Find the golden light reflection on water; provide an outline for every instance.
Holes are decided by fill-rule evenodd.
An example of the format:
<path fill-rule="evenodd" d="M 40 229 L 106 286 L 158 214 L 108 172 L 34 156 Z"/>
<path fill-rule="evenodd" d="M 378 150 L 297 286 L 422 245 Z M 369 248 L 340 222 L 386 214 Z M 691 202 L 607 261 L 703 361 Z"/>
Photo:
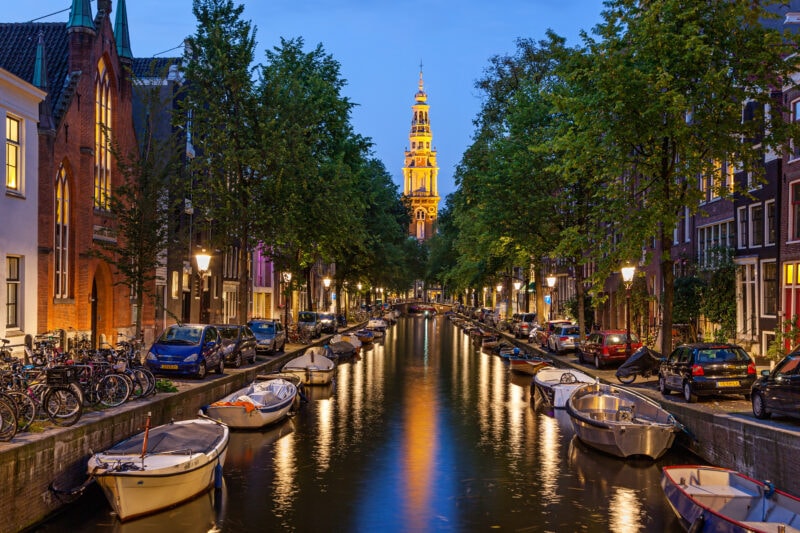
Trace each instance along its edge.
<path fill-rule="evenodd" d="M 539 441 L 539 462 L 540 496 L 545 503 L 557 503 L 560 499 L 558 492 L 558 480 L 562 467 L 560 458 L 558 453 L 561 436 L 557 420 L 541 413 L 538 419 Z"/>
<path fill-rule="evenodd" d="M 299 490 L 296 484 L 297 470 L 297 465 L 295 453 L 296 437 L 294 433 L 278 440 L 274 446 L 274 480 L 272 485 L 273 493 L 273 499 L 276 510 L 283 513 L 287 513 L 292 509 L 295 495 Z"/>
<path fill-rule="evenodd" d="M 612 494 L 609 500 L 609 530 L 622 532 L 633 531 L 640 531 L 644 530 L 644 525 L 641 519 L 643 512 L 640 502 L 635 491 L 629 488 L 619 487 L 614 487 Z"/>

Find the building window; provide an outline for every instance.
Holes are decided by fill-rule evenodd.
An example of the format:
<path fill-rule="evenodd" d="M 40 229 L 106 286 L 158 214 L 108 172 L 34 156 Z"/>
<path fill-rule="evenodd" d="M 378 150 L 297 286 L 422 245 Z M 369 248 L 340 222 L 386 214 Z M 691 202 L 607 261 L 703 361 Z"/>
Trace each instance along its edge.
<path fill-rule="evenodd" d="M 719 263 L 723 258 L 723 254 L 728 250 L 734 248 L 734 240 L 733 220 L 727 221 L 698 228 L 698 238 L 697 242 L 698 262 L 701 267 L 713 267 Z"/>
<path fill-rule="evenodd" d="M 54 239 L 55 265 L 54 298 L 69 298 L 69 248 L 70 238 L 69 229 L 70 207 L 70 192 L 66 173 L 62 165 L 59 171 L 55 185 L 55 235 Z"/>
<path fill-rule="evenodd" d="M 20 324 L 19 315 L 20 306 L 19 297 L 21 293 L 20 288 L 20 257 L 7 257 L 6 300 L 7 313 L 6 328 L 18 328 Z"/>
<path fill-rule="evenodd" d="M 6 115 L 6 188 L 9 190 L 19 192 L 21 191 L 21 152 L 20 129 L 20 120 Z"/>
<path fill-rule="evenodd" d="M 755 263 L 740 264 L 737 270 L 737 274 L 739 286 L 739 292 L 737 300 L 737 311 L 738 335 L 743 338 L 752 339 L 757 333 L 758 327 L 756 303 L 756 267 Z"/>
<path fill-rule="evenodd" d="M 796 182 L 791 185 L 790 200 L 791 204 L 790 211 L 792 219 L 791 222 L 791 228 L 790 239 L 793 241 L 800 240 L 800 182 Z"/>
<path fill-rule="evenodd" d="M 762 246 L 764 241 L 764 210 L 761 204 L 750 206 L 750 243 L 751 247 Z"/>
<path fill-rule="evenodd" d="M 791 147 L 790 159 L 795 159 L 800 158 L 800 139 L 796 140 L 792 140 Z M 795 123 L 800 121 L 800 100 L 795 100 L 797 101 L 792 102 L 792 119 Z"/>
<path fill-rule="evenodd" d="M 777 298 L 778 294 L 777 275 L 777 265 L 775 261 L 762 263 L 762 314 L 768 316 L 776 316 L 777 312 Z"/>
<path fill-rule="evenodd" d="M 710 197 L 712 200 L 720 198 L 730 193 L 733 182 L 733 164 L 729 162 L 716 161 L 713 165 L 712 169 L 713 169 L 710 192 Z"/>
<path fill-rule="evenodd" d="M 776 204 L 774 200 L 765 202 L 766 210 L 766 221 L 767 225 L 766 230 L 766 245 L 774 245 L 776 241 Z"/>
<path fill-rule="evenodd" d="M 111 101 L 111 88 L 110 75 L 102 58 L 98 64 L 98 70 L 95 89 L 95 150 L 94 205 L 96 209 L 108 210 L 110 206 L 110 195 L 111 141 L 112 110 Z"/>
<path fill-rule="evenodd" d="M 739 230 L 738 233 L 738 248 L 742 249 L 747 247 L 748 239 L 748 234 L 747 227 L 748 229 L 747 207 L 741 207 L 737 209 L 738 225 Z"/>

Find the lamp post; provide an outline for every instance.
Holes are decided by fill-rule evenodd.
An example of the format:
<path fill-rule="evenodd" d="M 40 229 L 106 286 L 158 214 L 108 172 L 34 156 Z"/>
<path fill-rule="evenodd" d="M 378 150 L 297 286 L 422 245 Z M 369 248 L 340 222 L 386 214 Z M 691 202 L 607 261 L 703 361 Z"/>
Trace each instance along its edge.
<path fill-rule="evenodd" d="M 502 318 L 502 313 L 501 300 L 502 296 L 503 284 L 499 282 L 496 287 L 496 293 L 497 295 L 496 300 L 497 316 L 498 320 Z"/>
<path fill-rule="evenodd" d="M 195 254 L 195 258 L 197 265 L 200 284 L 200 298 L 199 321 L 205 323 L 210 322 L 210 317 L 206 313 L 211 310 L 203 311 L 210 307 L 210 302 L 206 298 L 206 287 L 205 280 L 209 273 L 211 256 L 207 253 L 205 249 L 202 249 L 200 253 Z"/>
<path fill-rule="evenodd" d="M 554 315 L 553 309 L 555 302 L 554 296 L 556 289 L 556 283 L 557 279 L 555 275 L 551 275 L 546 277 L 546 282 L 549 289 L 551 302 L 550 301 L 549 319 L 553 321 Z"/>
<path fill-rule="evenodd" d="M 361 295 L 362 287 L 363 287 L 361 282 L 357 283 L 357 289 L 358 291 L 357 304 L 360 311 L 361 303 Z"/>
<path fill-rule="evenodd" d="M 329 289 L 331 285 L 331 281 L 332 281 L 330 277 L 326 276 L 327 277 L 323 278 L 324 294 L 323 306 L 326 313 L 329 309 L 328 297 Z"/>
<path fill-rule="evenodd" d="M 621 268 L 621 272 L 626 291 L 626 352 L 628 356 L 631 354 L 631 314 L 630 310 L 631 288 L 635 272 L 635 266 L 629 264 Z"/>
<path fill-rule="evenodd" d="M 519 297 L 519 292 L 522 285 L 522 283 L 520 280 L 516 280 L 512 283 L 515 291 L 516 299 L 516 310 L 518 314 L 520 312 Z"/>
<path fill-rule="evenodd" d="M 289 323 L 289 310 L 291 303 L 291 291 L 290 284 L 292 277 L 292 273 L 287 271 L 282 273 L 283 280 L 285 284 L 285 301 L 284 324 L 284 328 L 288 327 Z"/>

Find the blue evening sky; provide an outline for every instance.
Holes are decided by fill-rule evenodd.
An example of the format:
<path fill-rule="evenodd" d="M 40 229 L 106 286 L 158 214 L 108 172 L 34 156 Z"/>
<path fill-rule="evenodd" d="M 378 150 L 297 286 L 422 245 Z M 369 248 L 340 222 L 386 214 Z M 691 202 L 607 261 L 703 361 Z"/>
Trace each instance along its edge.
<path fill-rule="evenodd" d="M 470 141 L 474 130 L 472 122 L 480 108 L 480 96 L 474 87 L 492 56 L 514 53 L 516 38 L 543 39 L 548 28 L 567 38 L 569 44 L 577 44 L 580 30 L 590 31 L 600 20 L 602 0 L 496 0 L 492 2 L 473 0 L 430 0 L 419 2 L 384 0 L 246 0 L 243 19 L 252 21 L 257 30 L 257 62 L 264 61 L 264 50 L 278 45 L 280 37 L 303 37 L 308 51 L 318 43 L 341 64 L 341 75 L 348 83 L 343 93 L 358 105 L 353 114 L 353 123 L 357 132 L 373 139 L 374 155 L 382 161 L 402 191 L 403 152 L 408 143 L 413 96 L 416 91 L 420 62 L 429 99 L 433 142 L 438 151 L 439 173 L 439 192 L 442 199 L 455 189 L 453 173 Z M 126 0 L 132 49 L 135 57 L 170 56 L 181 55 L 181 40 L 195 32 L 196 22 L 191 12 L 192 0 Z M 24 22 L 70 8 L 71 0 L 37 0 L 30 2 L 6 2 L 0 22 Z M 44 22 L 67 21 L 68 10 L 40 19 Z M 92 0 L 92 12 L 96 14 L 96 2 Z M 118 1 L 112 0 L 112 10 Z"/>

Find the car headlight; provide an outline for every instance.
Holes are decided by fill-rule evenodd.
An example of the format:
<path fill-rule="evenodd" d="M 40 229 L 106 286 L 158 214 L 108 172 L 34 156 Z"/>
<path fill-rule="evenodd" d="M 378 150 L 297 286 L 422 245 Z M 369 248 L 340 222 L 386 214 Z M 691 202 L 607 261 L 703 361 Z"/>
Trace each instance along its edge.
<path fill-rule="evenodd" d="M 188 363 L 197 361 L 198 357 L 198 354 L 194 353 L 185 358 L 184 361 Z"/>
<path fill-rule="evenodd" d="M 150 351 L 149 351 L 146 357 L 146 360 L 151 361 L 157 361 L 157 356 L 154 352 Z"/>

